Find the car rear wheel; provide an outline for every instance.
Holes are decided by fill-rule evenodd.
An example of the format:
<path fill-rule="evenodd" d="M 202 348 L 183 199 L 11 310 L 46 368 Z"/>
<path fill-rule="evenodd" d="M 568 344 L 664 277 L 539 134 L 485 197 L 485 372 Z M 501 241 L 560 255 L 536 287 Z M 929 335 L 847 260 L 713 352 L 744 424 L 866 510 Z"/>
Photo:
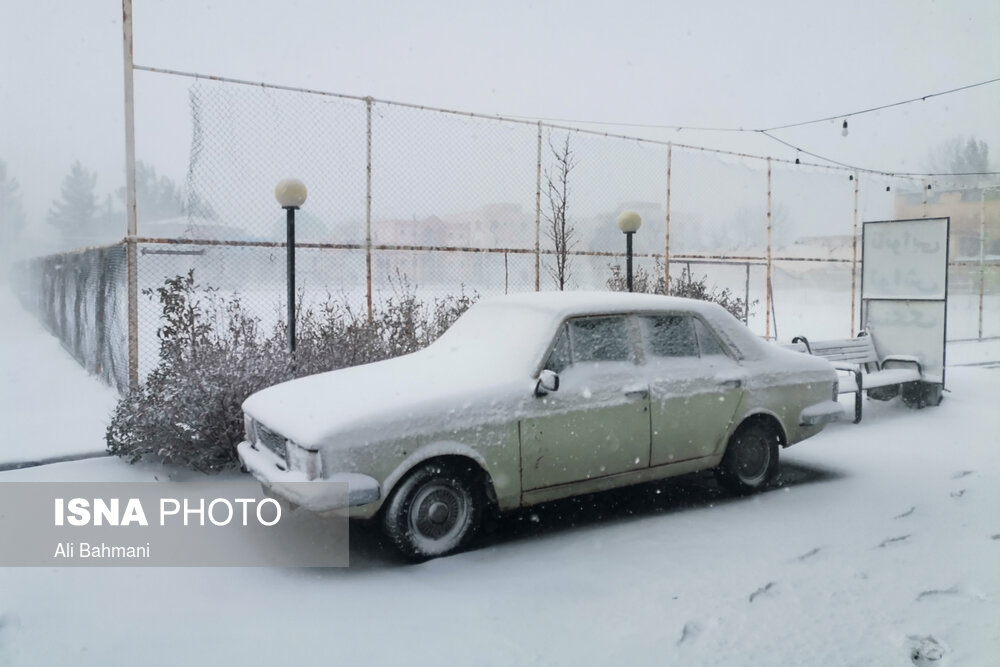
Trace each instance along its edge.
<path fill-rule="evenodd" d="M 779 436 L 773 428 L 762 422 L 752 422 L 742 426 L 731 436 L 721 464 L 716 470 L 716 477 L 720 484 L 732 491 L 743 494 L 751 493 L 765 488 L 773 483 L 777 477 L 778 465 Z"/>
<path fill-rule="evenodd" d="M 386 506 L 383 517 L 383 529 L 399 551 L 410 560 L 419 561 L 454 553 L 468 544 L 478 530 L 484 505 L 484 500 L 481 485 L 474 483 L 475 473 L 473 467 L 434 462 L 415 469 L 397 486 Z"/>

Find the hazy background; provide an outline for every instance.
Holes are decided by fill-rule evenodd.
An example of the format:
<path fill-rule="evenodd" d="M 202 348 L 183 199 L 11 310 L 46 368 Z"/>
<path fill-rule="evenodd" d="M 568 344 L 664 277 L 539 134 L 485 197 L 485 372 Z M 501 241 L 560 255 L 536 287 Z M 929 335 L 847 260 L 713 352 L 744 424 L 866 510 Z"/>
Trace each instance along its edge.
<path fill-rule="evenodd" d="M 470 111 L 556 120 L 595 129 L 793 159 L 795 151 L 759 135 L 648 128 L 636 124 L 762 128 L 855 111 L 982 81 L 1000 75 L 1000 4 L 992 0 L 816 3 L 538 2 L 473 3 L 192 1 L 135 0 L 135 63 Z M 0 5 L 0 158 L 21 187 L 29 228 L 39 227 L 74 159 L 97 172 L 100 196 L 112 195 L 124 182 L 121 3 L 116 0 L 42 1 Z M 850 119 L 849 136 L 841 137 L 839 120 L 775 132 L 789 143 L 855 166 L 890 171 L 926 171 L 933 148 L 957 137 L 976 136 L 1000 155 L 1000 83 Z M 140 158 L 177 182 L 183 182 L 190 149 L 190 122 L 183 79 L 143 83 L 153 75 L 137 73 L 137 129 Z"/>

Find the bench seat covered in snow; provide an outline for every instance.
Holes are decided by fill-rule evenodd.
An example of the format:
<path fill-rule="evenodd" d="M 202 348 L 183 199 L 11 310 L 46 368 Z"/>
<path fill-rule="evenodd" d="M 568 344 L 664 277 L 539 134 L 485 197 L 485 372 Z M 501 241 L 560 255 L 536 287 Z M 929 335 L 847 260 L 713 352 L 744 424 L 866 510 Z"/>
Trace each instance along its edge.
<path fill-rule="evenodd" d="M 862 392 L 868 392 L 869 397 L 879 400 L 889 400 L 902 392 L 907 405 L 918 407 L 940 403 L 940 380 L 926 376 L 919 359 L 909 355 L 890 355 L 880 358 L 871 337 L 863 331 L 858 337 L 847 339 L 810 341 L 803 336 L 797 336 L 785 347 L 825 358 L 838 370 L 842 372 L 839 393 L 855 393 L 855 412 L 854 423 L 860 422 L 862 417 Z"/>

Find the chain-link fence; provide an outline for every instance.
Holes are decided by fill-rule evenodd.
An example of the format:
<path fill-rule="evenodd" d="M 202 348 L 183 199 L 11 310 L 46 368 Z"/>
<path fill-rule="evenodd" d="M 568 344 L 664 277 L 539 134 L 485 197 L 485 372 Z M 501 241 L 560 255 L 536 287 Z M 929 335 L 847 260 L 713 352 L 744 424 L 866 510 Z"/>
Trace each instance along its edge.
<path fill-rule="evenodd" d="M 35 314 L 46 329 L 60 339 L 64 347 L 83 367 L 120 391 L 126 391 L 129 385 L 127 335 L 126 247 L 123 243 L 38 258 L 19 263 L 13 274 L 16 279 L 13 286 L 23 306 Z"/>
<path fill-rule="evenodd" d="M 266 325 L 278 324 L 286 311 L 285 216 L 272 195 L 277 181 L 292 175 L 305 181 L 309 198 L 296 217 L 297 287 L 304 306 L 335 296 L 362 310 L 392 295 L 402 280 L 429 297 L 464 291 L 485 295 L 556 287 L 557 260 L 551 231 L 561 202 L 569 230 L 565 279 L 567 289 L 607 289 L 613 265 L 624 264 L 624 240 L 614 221 L 624 208 L 639 211 L 644 223 L 635 237 L 636 268 L 652 276 L 701 278 L 750 302 L 745 317 L 753 331 L 772 338 L 848 336 L 860 326 L 860 236 L 863 221 L 942 216 L 952 217 L 949 338 L 1000 337 L 1000 189 L 953 185 L 591 132 L 579 129 L 244 82 L 193 77 L 183 90 L 190 115 L 190 156 L 184 180 L 185 215 L 168 219 L 139 204 L 135 238 L 134 303 L 126 304 L 125 245 L 33 261 L 22 282 L 41 286 L 35 309 L 81 361 L 121 387 L 130 351 L 133 380 L 157 362 L 159 306 L 142 292 L 193 268 L 198 283 L 239 297 Z M 163 79 L 177 96 L 177 81 L 192 76 L 136 67 L 136 93 L 154 97 Z M 158 131 L 136 118 L 137 156 Z M 99 301 L 114 314 L 100 335 L 87 327 L 98 326 Z M 93 300 L 85 305 L 75 295 L 81 279 Z M 123 320 L 134 319 L 131 337 Z"/>

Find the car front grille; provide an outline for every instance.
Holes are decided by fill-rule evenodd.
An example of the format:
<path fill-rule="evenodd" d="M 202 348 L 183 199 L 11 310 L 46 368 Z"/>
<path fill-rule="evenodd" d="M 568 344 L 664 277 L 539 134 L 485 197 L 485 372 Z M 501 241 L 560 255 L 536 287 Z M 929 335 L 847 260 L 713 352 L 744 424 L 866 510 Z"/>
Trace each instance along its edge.
<path fill-rule="evenodd" d="M 260 423 L 256 423 L 256 430 L 259 442 L 284 460 L 287 460 L 286 439 L 280 435 L 268 429 Z"/>

